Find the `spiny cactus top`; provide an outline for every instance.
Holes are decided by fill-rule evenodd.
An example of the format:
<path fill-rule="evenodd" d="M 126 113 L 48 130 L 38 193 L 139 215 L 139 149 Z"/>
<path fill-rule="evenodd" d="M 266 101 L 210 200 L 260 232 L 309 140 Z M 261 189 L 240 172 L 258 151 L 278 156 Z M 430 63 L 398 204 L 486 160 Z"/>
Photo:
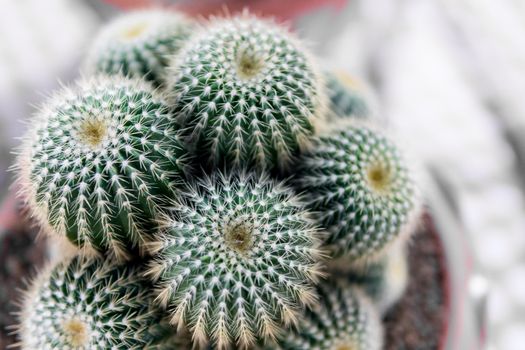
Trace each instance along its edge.
<path fill-rule="evenodd" d="M 172 191 L 172 182 L 179 181 L 184 170 L 186 155 L 172 126 L 172 117 L 165 102 L 146 84 L 138 81 L 116 78 L 99 78 L 80 83 L 73 89 L 65 89 L 49 104 L 43 108 L 27 136 L 18 163 L 21 187 L 35 216 L 42 224 L 67 237 L 80 247 L 91 247 L 101 251 L 109 251 L 122 258 L 131 249 L 139 248 L 153 230 L 153 218 L 165 196 Z"/>
<path fill-rule="evenodd" d="M 110 349 L 115 350 L 146 349 L 181 349 L 175 346 L 178 342 L 170 335 L 173 331 L 166 321 L 162 320 L 162 312 L 152 307 L 151 287 L 140 277 L 140 270 L 132 266 L 116 266 L 111 261 L 98 258 L 73 257 L 40 274 L 25 297 L 23 308 L 20 314 L 21 320 L 19 331 L 22 350 Z"/>
<path fill-rule="evenodd" d="M 111 74 L 116 74 L 120 73 L 137 78 L 145 78 L 160 87 L 166 74 L 165 69 L 172 55 L 178 52 L 189 36 L 194 26 L 193 22 L 182 15 L 175 12 L 157 9 L 133 12 L 121 16 L 102 29 L 95 41 L 90 51 L 85 65 L 87 70 Z"/>
<path fill-rule="evenodd" d="M 173 61 L 171 82 L 168 87 L 175 98 L 178 114 L 191 142 L 211 163 L 246 166 L 254 164 L 263 169 L 285 168 L 293 155 L 308 145 L 313 131 L 316 118 L 322 117 L 324 89 L 312 61 L 296 39 L 277 25 L 245 14 L 244 16 L 214 20 L 202 34 L 195 36 Z"/>
<path fill-rule="evenodd" d="M 363 119 L 369 117 L 371 112 L 370 107 L 366 100 L 364 91 L 358 87 L 356 82 L 342 73 L 337 75 L 330 72 L 325 72 L 326 89 L 329 99 L 329 115 L 332 119 L 350 117 L 360 118 Z"/>
<path fill-rule="evenodd" d="M 309 154 L 305 155 L 300 164 L 301 170 L 298 176 L 299 187 L 306 192 L 310 207 L 318 214 L 322 228 L 328 229 L 330 234 L 326 242 L 336 256 L 344 254 L 352 258 L 368 258 L 383 251 L 386 246 L 402 234 L 414 218 L 417 211 L 415 186 L 407 167 L 397 147 L 383 135 L 369 127 L 343 123 L 333 125 L 338 130 L 321 136 Z"/>
<path fill-rule="evenodd" d="M 362 292 L 346 283 L 338 283 L 330 280 L 321 282 L 317 287 L 320 302 L 311 309 L 305 310 L 305 315 L 301 317 L 298 329 L 289 331 L 280 342 L 280 348 L 294 350 L 378 350 L 382 349 L 383 337 L 383 332 L 380 318 L 372 304 Z"/>
<path fill-rule="evenodd" d="M 316 299 L 311 283 L 319 275 L 319 253 L 315 231 L 302 204 L 290 189 L 264 177 L 240 175 L 215 175 L 200 182 L 187 192 L 187 200 L 179 203 L 174 210 L 174 216 L 166 221 L 166 235 L 164 240 L 151 246 L 158 254 L 148 273 L 158 281 L 159 301 L 171 310 L 171 321 L 175 324 L 187 324 L 197 343 L 206 343 L 209 339 L 219 350 L 235 343 L 241 348 L 250 347 L 257 339 L 273 339 L 284 324 L 295 323 L 301 308 Z"/>

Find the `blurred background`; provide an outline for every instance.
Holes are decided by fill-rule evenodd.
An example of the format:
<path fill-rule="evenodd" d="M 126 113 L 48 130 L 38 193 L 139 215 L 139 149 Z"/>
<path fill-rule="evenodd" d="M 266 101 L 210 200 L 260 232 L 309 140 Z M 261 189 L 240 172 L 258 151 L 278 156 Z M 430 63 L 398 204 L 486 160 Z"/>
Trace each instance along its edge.
<path fill-rule="evenodd" d="M 374 93 L 378 112 L 416 157 L 420 159 L 438 181 L 450 207 L 467 236 L 473 253 L 470 261 L 475 277 L 465 286 L 471 294 L 489 288 L 487 341 L 488 349 L 521 350 L 525 348 L 525 179 L 525 73 L 525 0 L 347 0 L 247 1 L 227 1 L 230 12 L 248 6 L 261 14 L 269 14 L 289 22 L 294 30 L 305 39 L 327 67 L 344 72 L 366 83 Z M 0 0 L 0 202 L 5 202 L 12 178 L 7 170 L 13 161 L 12 150 L 24 129 L 24 122 L 46 96 L 62 82 L 67 83 L 79 76 L 79 65 L 90 42 L 100 25 L 122 10 L 153 3 L 174 5 L 191 14 L 224 13 L 223 2 L 211 0 L 162 2 L 117 0 L 113 1 L 49 0 Z M 0 233 L 13 223 L 6 204 L 0 218 Z"/>

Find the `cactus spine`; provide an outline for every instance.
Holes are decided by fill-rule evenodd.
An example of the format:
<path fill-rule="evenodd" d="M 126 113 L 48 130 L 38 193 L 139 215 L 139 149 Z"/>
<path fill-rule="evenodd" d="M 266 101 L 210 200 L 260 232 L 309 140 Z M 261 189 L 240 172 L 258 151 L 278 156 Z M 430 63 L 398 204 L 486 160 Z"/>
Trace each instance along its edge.
<path fill-rule="evenodd" d="M 246 15 L 213 21 L 205 31 L 191 40 L 174 60 L 172 66 L 172 80 L 168 88 L 174 96 L 177 111 L 191 144 L 195 144 L 198 151 L 214 165 L 247 166 L 256 165 L 261 169 L 286 168 L 294 155 L 308 146 L 315 127 L 315 120 L 323 116 L 324 96 L 323 85 L 312 61 L 296 39 L 275 24 Z"/>
<path fill-rule="evenodd" d="M 396 145 L 379 132 L 370 127 L 351 123 L 341 123 L 334 126 L 341 131 L 332 132 L 320 137 L 311 152 L 304 156 L 300 165 L 301 169 L 297 182 L 300 189 L 308 194 L 309 207 L 318 214 L 320 225 L 328 230 L 330 234 L 326 241 L 335 256 L 345 255 L 354 259 L 369 258 L 383 252 L 386 246 L 406 232 L 417 211 L 417 198 L 414 182 L 410 177 L 405 163 Z"/>
<path fill-rule="evenodd" d="M 133 266 L 116 266 L 111 261 L 98 258 L 86 258 L 78 256 L 62 262 L 39 275 L 25 296 L 19 333 L 23 350 L 44 349 L 113 349 L 117 350 L 144 349 L 168 349 L 177 344 L 169 334 L 170 327 L 162 318 L 162 312 L 152 307 L 151 289 L 140 276 L 140 270 Z"/>
<path fill-rule="evenodd" d="M 139 81 L 116 78 L 100 78 L 81 83 L 74 89 L 66 89 L 57 96 L 54 101 L 43 108 L 26 138 L 18 165 L 21 187 L 35 215 L 43 225 L 67 237 L 78 246 L 114 253 L 118 257 L 125 257 L 129 251 L 139 249 L 154 231 L 154 217 L 168 194 L 173 195 L 172 182 L 180 181 L 185 165 L 186 155 L 172 126 L 173 120 L 164 101 L 146 84 Z"/>
<path fill-rule="evenodd" d="M 122 74 L 136 78 L 144 78 L 157 86 L 163 85 L 166 74 L 166 68 L 172 55 L 176 54 L 187 40 L 195 26 L 191 20 L 176 12 L 157 9 L 153 10 L 137 11 L 123 15 L 112 22 L 101 31 L 95 40 L 91 48 L 85 65 L 87 70 L 99 73 L 116 74 Z"/>
<path fill-rule="evenodd" d="M 282 325 L 295 323 L 301 308 L 315 300 L 315 294 L 311 284 L 319 274 L 319 254 L 315 231 L 301 202 L 290 189 L 265 177 L 239 174 L 227 175 L 218 174 L 204 180 L 188 190 L 185 201 L 175 205 L 173 216 L 166 219 L 165 239 L 151 246 L 158 254 L 148 273 L 157 280 L 158 298 L 163 306 L 169 306 L 172 324 L 187 324 L 197 344 L 204 344 L 210 339 L 218 349 L 229 347 L 234 341 L 240 348 L 249 348 L 258 339 L 273 339 L 279 332 Z"/>

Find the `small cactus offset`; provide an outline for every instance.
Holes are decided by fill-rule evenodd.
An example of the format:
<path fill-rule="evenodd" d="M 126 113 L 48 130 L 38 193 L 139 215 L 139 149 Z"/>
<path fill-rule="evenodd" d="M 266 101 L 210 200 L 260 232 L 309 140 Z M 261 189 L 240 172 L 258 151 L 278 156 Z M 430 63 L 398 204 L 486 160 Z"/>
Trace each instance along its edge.
<path fill-rule="evenodd" d="M 408 283 L 408 265 L 406 253 L 402 247 L 394 247 L 387 252 L 386 256 L 382 258 L 379 262 L 371 263 L 369 267 L 364 271 L 359 272 L 356 270 L 353 275 L 356 280 L 362 279 L 362 289 L 371 297 L 379 312 L 383 315 L 401 298 L 404 293 Z M 353 281 L 351 276 L 350 281 Z"/>
<path fill-rule="evenodd" d="M 310 209 L 318 213 L 319 224 L 328 230 L 330 234 L 326 241 L 334 256 L 344 255 L 353 259 L 369 259 L 384 251 L 387 246 L 408 231 L 417 211 L 417 202 L 416 189 L 405 162 L 396 145 L 379 132 L 370 127 L 351 123 L 334 124 L 338 130 L 320 137 L 310 153 L 304 156 L 300 164 L 301 169 L 297 181 L 300 189 L 306 192 Z"/>
<path fill-rule="evenodd" d="M 363 292 L 347 283 L 331 281 L 323 281 L 317 287 L 320 302 L 311 309 L 307 309 L 302 317 L 297 330 L 291 330 L 281 339 L 278 347 L 282 349 L 291 350 L 378 350 L 382 349 L 383 339 L 383 331 L 380 318 L 371 302 Z"/>
<path fill-rule="evenodd" d="M 313 62 L 298 40 L 285 30 L 274 23 L 246 14 L 229 19 L 216 19 L 199 35 L 195 36 L 172 62 L 172 79 L 168 87 L 175 100 L 178 116 L 190 142 L 212 165 L 246 166 L 255 165 L 261 169 L 286 168 L 295 154 L 307 147 L 314 132 L 316 120 L 323 118 L 324 94 L 323 84 Z"/>
<path fill-rule="evenodd" d="M 362 88 L 360 88 L 357 82 L 355 82 L 345 75 L 341 74 L 336 75 L 336 74 L 329 72 L 325 72 L 326 89 L 329 101 L 329 111 L 328 116 L 332 119 L 354 117 L 354 118 L 365 119 L 369 118 L 372 112 L 364 92 Z"/>
<path fill-rule="evenodd" d="M 142 249 L 143 242 L 152 235 L 156 214 L 160 205 L 173 191 L 172 182 L 180 181 L 185 167 L 186 155 L 172 126 L 173 120 L 164 101 L 144 82 L 118 78 L 99 78 L 80 83 L 73 89 L 65 89 L 49 104 L 43 108 L 27 136 L 18 162 L 19 180 L 24 197 L 28 200 L 34 216 L 45 226 L 63 236 L 67 236 L 72 242 L 81 247 L 114 253 L 118 257 L 124 257 L 132 249 Z"/>
<path fill-rule="evenodd" d="M 112 349 L 117 350 L 146 349 L 184 349 L 183 339 L 174 340 L 167 322 L 163 320 L 161 311 L 154 308 L 151 302 L 151 288 L 140 276 L 140 270 L 132 266 L 117 266 L 110 261 L 97 258 L 74 257 L 66 260 L 39 275 L 25 296 L 19 329 L 21 350 L 48 349 Z"/>
<path fill-rule="evenodd" d="M 207 343 L 209 339 L 220 350 L 234 343 L 241 348 L 249 348 L 258 340 L 270 340 L 276 337 L 284 324 L 295 324 L 303 306 L 316 300 L 312 283 L 320 273 L 318 244 L 315 230 L 301 202 L 289 188 L 265 177 L 239 174 L 227 175 L 218 174 L 206 179 L 189 189 L 186 195 L 187 200 L 176 204 L 172 218 L 166 218 L 166 237 L 152 247 L 158 254 L 148 273 L 157 279 L 158 298 L 163 306 L 168 306 L 173 324 L 187 324 L 197 344 Z"/>
<path fill-rule="evenodd" d="M 138 11 L 123 15 L 109 24 L 100 32 L 90 50 L 85 66 L 88 71 L 111 74 L 122 74 L 136 78 L 144 78 L 157 86 L 163 85 L 166 74 L 165 70 L 172 55 L 176 54 L 190 36 L 191 32 L 195 26 L 192 21 L 181 14 L 175 12 L 158 9 L 159 10 L 150 10 Z"/>
<path fill-rule="evenodd" d="M 383 315 L 400 299 L 404 292 L 408 283 L 408 265 L 407 258 L 404 247 L 392 247 L 380 260 L 371 262 L 362 266 L 357 266 L 353 265 L 344 258 L 334 264 L 331 264 L 331 274 L 335 277 L 344 279 L 353 284 L 357 285 L 369 296 L 376 306 L 380 314 Z"/>

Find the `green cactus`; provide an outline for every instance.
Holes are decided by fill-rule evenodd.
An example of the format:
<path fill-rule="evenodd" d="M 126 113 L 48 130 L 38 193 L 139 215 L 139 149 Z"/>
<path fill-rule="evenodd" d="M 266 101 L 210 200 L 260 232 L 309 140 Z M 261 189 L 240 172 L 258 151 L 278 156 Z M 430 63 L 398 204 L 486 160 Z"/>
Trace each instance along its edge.
<path fill-rule="evenodd" d="M 372 112 L 369 105 L 364 89 L 360 87 L 358 83 L 353 81 L 351 78 L 342 73 L 336 75 L 336 74 L 329 72 L 325 72 L 326 89 L 329 101 L 329 118 L 334 120 L 338 118 L 355 117 L 355 118 L 364 119 L 369 118 Z"/>
<path fill-rule="evenodd" d="M 173 119 L 165 102 L 144 82 L 118 78 L 98 78 L 81 83 L 74 89 L 65 89 L 49 104 L 42 109 L 26 138 L 19 157 L 18 166 L 20 187 L 34 215 L 43 227 L 68 238 L 79 247 L 114 253 L 119 259 L 143 248 L 141 243 L 150 239 L 155 227 L 155 218 L 160 207 L 173 193 L 173 182 L 180 181 L 186 166 L 186 154 L 172 125 Z"/>
<path fill-rule="evenodd" d="M 357 284 L 373 301 L 382 316 L 402 297 L 408 283 L 408 262 L 404 247 L 399 247 L 395 246 L 388 250 L 383 258 L 364 265 L 353 265 L 348 259 L 342 258 L 331 262 L 329 270 L 332 276 L 344 279 L 353 284 Z"/>
<path fill-rule="evenodd" d="M 191 187 L 175 207 L 171 217 L 167 217 L 165 237 L 162 241 L 150 244 L 153 251 L 158 253 L 149 270 L 149 275 L 157 282 L 158 300 L 162 306 L 169 308 L 172 324 L 187 325 L 195 341 L 201 345 L 210 342 L 219 349 L 227 348 L 233 343 L 242 348 L 249 348 L 260 339 L 268 340 L 276 337 L 283 325 L 295 323 L 302 307 L 315 301 L 312 284 L 320 273 L 318 242 L 316 232 L 301 202 L 285 184 L 275 182 L 264 176 L 245 175 L 241 173 L 232 175 L 216 174 Z"/>
<path fill-rule="evenodd" d="M 20 325 L 18 331 L 22 350 L 47 349 L 126 349 L 190 349 L 187 339 L 174 337 L 172 327 L 162 318 L 163 312 L 152 306 L 151 288 L 140 275 L 142 271 L 134 265 L 121 266 L 115 265 L 111 260 L 94 257 L 89 258 L 77 256 L 66 260 L 40 274 L 35 280 L 25 296 L 22 310 L 20 314 Z"/>
<path fill-rule="evenodd" d="M 101 30 L 89 51 L 85 66 L 86 70 L 90 72 L 113 74 L 122 74 L 136 78 L 144 78 L 157 86 L 163 85 L 166 74 L 166 68 L 172 55 L 176 54 L 190 36 L 191 31 L 195 28 L 194 22 L 179 13 L 157 9 L 138 11 L 125 14 L 116 19 Z"/>
<path fill-rule="evenodd" d="M 297 329 L 289 331 L 280 341 L 278 347 L 283 349 L 320 350 L 382 350 L 383 336 L 383 330 L 379 315 L 371 302 L 362 291 L 348 284 L 329 280 L 321 282 L 317 287 L 320 302 L 311 309 L 306 309 Z"/>
<path fill-rule="evenodd" d="M 299 165 L 300 169 L 297 179 L 298 187 L 306 193 L 310 209 L 318 213 L 319 224 L 330 232 L 326 242 L 335 257 L 345 255 L 353 259 L 370 258 L 379 256 L 390 243 L 407 236 L 418 212 L 416 188 L 405 162 L 396 145 L 379 132 L 368 126 L 341 122 L 334 125 L 335 130 L 319 137 L 315 146 L 309 154 L 305 155 Z"/>
<path fill-rule="evenodd" d="M 312 60 L 299 41 L 278 25 L 246 14 L 235 18 L 214 20 L 202 34 L 196 35 L 174 59 L 168 88 L 176 104 L 177 113 L 190 144 L 195 145 L 195 150 L 212 165 L 245 166 L 255 165 L 260 169 L 285 169 L 296 154 L 308 146 L 315 128 L 316 120 L 324 116 L 324 86 Z"/>

